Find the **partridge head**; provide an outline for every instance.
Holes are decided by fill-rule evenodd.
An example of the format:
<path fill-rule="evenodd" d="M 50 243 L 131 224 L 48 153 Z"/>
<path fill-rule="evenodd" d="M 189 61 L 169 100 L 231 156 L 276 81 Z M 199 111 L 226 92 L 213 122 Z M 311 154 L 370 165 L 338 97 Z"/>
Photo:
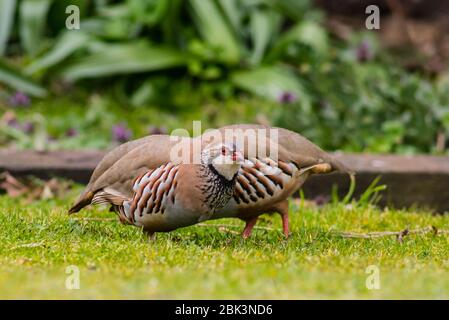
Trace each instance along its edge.
<path fill-rule="evenodd" d="M 201 164 L 209 166 L 214 170 L 220 175 L 226 179 L 230 181 L 235 179 L 237 173 L 244 161 L 244 157 L 240 151 L 238 151 L 235 144 L 224 144 L 220 143 L 220 144 L 206 146 L 202 152 L 201 159 Z"/>

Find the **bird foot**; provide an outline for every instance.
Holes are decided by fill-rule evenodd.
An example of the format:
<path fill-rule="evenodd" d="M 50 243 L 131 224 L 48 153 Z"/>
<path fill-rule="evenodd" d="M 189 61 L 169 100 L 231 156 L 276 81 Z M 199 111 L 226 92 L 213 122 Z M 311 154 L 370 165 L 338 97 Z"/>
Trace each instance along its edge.
<path fill-rule="evenodd" d="M 246 224 L 244 229 L 242 233 L 242 238 L 245 239 L 249 238 L 255 225 L 257 221 L 258 217 L 255 217 L 251 219 L 246 221 Z"/>
<path fill-rule="evenodd" d="M 144 230 L 144 232 L 147 237 L 149 243 L 150 243 L 154 242 L 156 238 L 156 234 L 155 232 L 151 232 L 147 231 Z"/>

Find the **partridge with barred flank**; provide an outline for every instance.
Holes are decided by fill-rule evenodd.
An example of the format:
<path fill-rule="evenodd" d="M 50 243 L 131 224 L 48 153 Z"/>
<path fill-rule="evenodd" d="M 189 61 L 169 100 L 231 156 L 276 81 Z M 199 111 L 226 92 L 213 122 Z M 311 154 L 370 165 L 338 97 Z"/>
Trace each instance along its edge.
<path fill-rule="evenodd" d="M 241 141 L 243 136 L 243 145 L 239 146 L 243 151 L 245 159 L 234 179 L 235 184 L 233 193 L 225 205 L 220 200 L 220 208 L 216 208 L 210 215 L 202 215 L 203 218 L 215 219 L 227 217 L 235 217 L 243 220 L 247 223 L 242 234 L 244 238 L 249 237 L 259 215 L 265 213 L 276 212 L 280 214 L 282 218 L 284 235 L 288 236 L 289 232 L 288 217 L 288 203 L 287 198 L 297 191 L 310 175 L 339 171 L 353 175 L 352 171 L 301 135 L 283 128 L 272 128 L 267 126 L 250 124 L 224 126 L 217 130 L 223 137 L 229 130 L 236 139 Z M 153 135 L 123 144 L 106 155 L 96 168 L 85 191 L 70 210 L 71 213 L 76 212 L 85 206 L 91 203 L 96 192 L 109 187 L 130 198 L 134 197 L 135 189 L 134 178 L 146 174 L 149 170 L 170 162 L 170 151 L 177 142 L 166 135 Z M 200 139 L 202 145 L 212 144 L 214 140 L 204 134 L 203 136 L 188 140 L 190 144 L 196 139 Z M 250 130 L 263 130 L 266 139 L 251 138 Z M 249 150 L 266 149 L 266 156 L 253 156 Z M 269 152 L 273 144 L 276 148 L 275 157 Z M 275 140 L 271 135 L 274 131 L 277 135 Z M 192 197 L 191 202 L 198 201 Z"/>
<path fill-rule="evenodd" d="M 264 213 L 276 212 L 281 214 L 284 234 L 288 238 L 289 232 L 288 197 L 298 190 L 311 174 L 319 174 L 337 171 L 349 174 L 352 180 L 355 173 L 311 142 L 297 133 L 281 128 L 273 128 L 261 125 L 244 124 L 227 126 L 219 129 L 223 134 L 227 131 L 232 131 L 235 138 L 243 140 L 245 162 L 241 167 L 237 176 L 234 195 L 227 205 L 212 215 L 211 219 L 234 217 L 238 218 L 246 222 L 242 235 L 245 238 L 249 237 L 260 215 Z M 270 145 L 274 144 L 277 149 L 276 155 L 278 159 L 273 159 L 268 156 L 264 157 L 250 157 L 249 151 L 258 148 L 264 148 L 269 156 Z M 253 131 L 264 133 L 266 139 L 254 138 Z M 257 143 L 256 147 L 251 145 Z"/>
<path fill-rule="evenodd" d="M 146 144 L 137 148 L 125 147 L 130 149 L 128 153 L 116 159 L 114 153 L 104 159 L 99 165 L 110 164 L 109 168 L 101 172 L 94 173 L 96 179 L 90 183 L 76 204 L 68 212 L 73 213 L 78 211 L 87 204 L 110 204 L 113 211 L 117 213 L 122 222 L 140 227 L 151 236 L 155 232 L 164 232 L 191 225 L 208 219 L 212 214 L 226 205 L 234 193 L 235 181 L 237 173 L 243 160 L 241 153 L 237 151 L 234 145 L 216 144 L 204 148 L 201 154 L 201 164 L 172 163 L 167 155 L 156 153 L 150 162 L 142 163 L 142 149 L 166 139 L 163 135 L 159 137 L 147 139 Z M 129 169 L 124 168 L 125 164 Z"/>

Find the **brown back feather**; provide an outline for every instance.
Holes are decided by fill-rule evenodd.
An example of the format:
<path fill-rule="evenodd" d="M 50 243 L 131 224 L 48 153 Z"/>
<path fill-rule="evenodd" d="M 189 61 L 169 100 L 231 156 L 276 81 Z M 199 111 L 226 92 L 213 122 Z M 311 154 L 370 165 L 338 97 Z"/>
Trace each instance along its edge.
<path fill-rule="evenodd" d="M 114 149 L 105 156 L 97 166 L 92 175 L 89 183 L 74 205 L 69 209 L 69 213 L 75 213 L 91 203 L 96 193 L 104 188 L 108 187 L 116 191 L 126 197 L 132 197 L 132 183 L 136 177 L 151 169 L 155 168 L 170 161 L 170 148 L 179 141 L 169 139 L 171 137 L 167 135 L 152 135 L 137 140 L 126 143 Z"/>

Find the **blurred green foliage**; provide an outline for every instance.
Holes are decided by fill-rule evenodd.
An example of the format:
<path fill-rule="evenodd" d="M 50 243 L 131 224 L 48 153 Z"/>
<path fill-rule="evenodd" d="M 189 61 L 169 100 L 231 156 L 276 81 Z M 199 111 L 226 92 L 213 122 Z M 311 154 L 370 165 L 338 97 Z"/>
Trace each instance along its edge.
<path fill-rule="evenodd" d="M 18 19 L 9 21 L 9 34 L 4 34 L 0 39 L 0 48 L 6 48 L 5 43 L 9 41 L 10 53 L 6 49 L 6 54 L 14 55 L 14 47 L 21 58 L 16 70 L 5 61 L 0 74 L 8 72 L 9 78 L 3 77 L 7 85 L 36 96 L 43 96 L 44 92 L 31 86 L 45 85 L 52 81 L 61 81 L 85 84 L 87 79 L 99 79 L 96 84 L 118 82 L 126 89 L 131 101 L 142 103 L 167 98 L 163 87 L 173 86 L 173 80 L 187 79 L 194 82 L 207 83 L 211 89 L 210 93 L 222 98 L 229 98 L 237 87 L 264 94 L 275 100 L 285 89 L 297 91 L 297 80 L 290 70 L 293 66 L 279 67 L 288 46 L 301 42 L 307 43 L 321 51 L 326 44 L 326 34 L 316 21 L 303 19 L 303 13 L 309 9 L 309 2 L 288 0 L 269 1 L 253 0 L 248 1 L 232 0 L 173 0 L 79 1 L 24 0 L 17 2 Z M 77 4 L 81 13 L 81 26 L 79 30 L 67 30 L 64 18 L 68 17 L 64 9 L 71 4 Z M 253 79 L 263 64 L 263 76 L 276 78 L 268 93 L 260 89 L 265 79 Z M 15 1 L 2 1 L 2 12 L 14 12 Z M 18 78 L 28 77 L 29 83 L 14 81 L 14 75 Z"/>
<path fill-rule="evenodd" d="M 118 1 L 100 0 L 2 0 L 0 4 L 0 81 L 10 93 L 21 91 L 33 97 L 33 110 L 17 111 L 19 118 L 40 110 L 46 117 L 39 122 L 50 135 L 60 137 L 71 127 L 80 133 L 57 147 L 106 147 L 113 123 L 127 122 L 136 136 L 147 134 L 145 122 L 163 124 L 168 129 L 184 126 L 190 128 L 189 120 L 203 120 L 209 127 L 231 122 L 254 121 L 262 114 L 272 124 L 298 131 L 326 149 L 335 150 L 412 153 L 419 152 L 446 153 L 449 133 L 449 80 L 444 74 L 434 79 L 419 74 L 407 72 L 389 58 L 388 52 L 381 51 L 374 31 L 353 34 L 348 41 L 334 40 L 323 26 L 324 15 L 307 0 L 129 0 Z M 35 137 L 26 137 L 15 128 L 1 128 L 0 143 L 13 138 L 24 147 L 35 147 Z M 66 7 L 73 4 L 80 8 L 82 27 L 78 30 L 66 30 Z M 101 125 L 83 117 L 98 111 Z M 58 96 L 76 97 L 63 100 L 61 108 L 74 110 L 58 110 L 52 106 L 62 102 Z M 79 116 L 62 119 L 64 115 L 79 109 Z M 105 129 L 92 140 L 85 136 L 101 129 Z M 2 95 L 6 102 L 8 94 Z"/>

